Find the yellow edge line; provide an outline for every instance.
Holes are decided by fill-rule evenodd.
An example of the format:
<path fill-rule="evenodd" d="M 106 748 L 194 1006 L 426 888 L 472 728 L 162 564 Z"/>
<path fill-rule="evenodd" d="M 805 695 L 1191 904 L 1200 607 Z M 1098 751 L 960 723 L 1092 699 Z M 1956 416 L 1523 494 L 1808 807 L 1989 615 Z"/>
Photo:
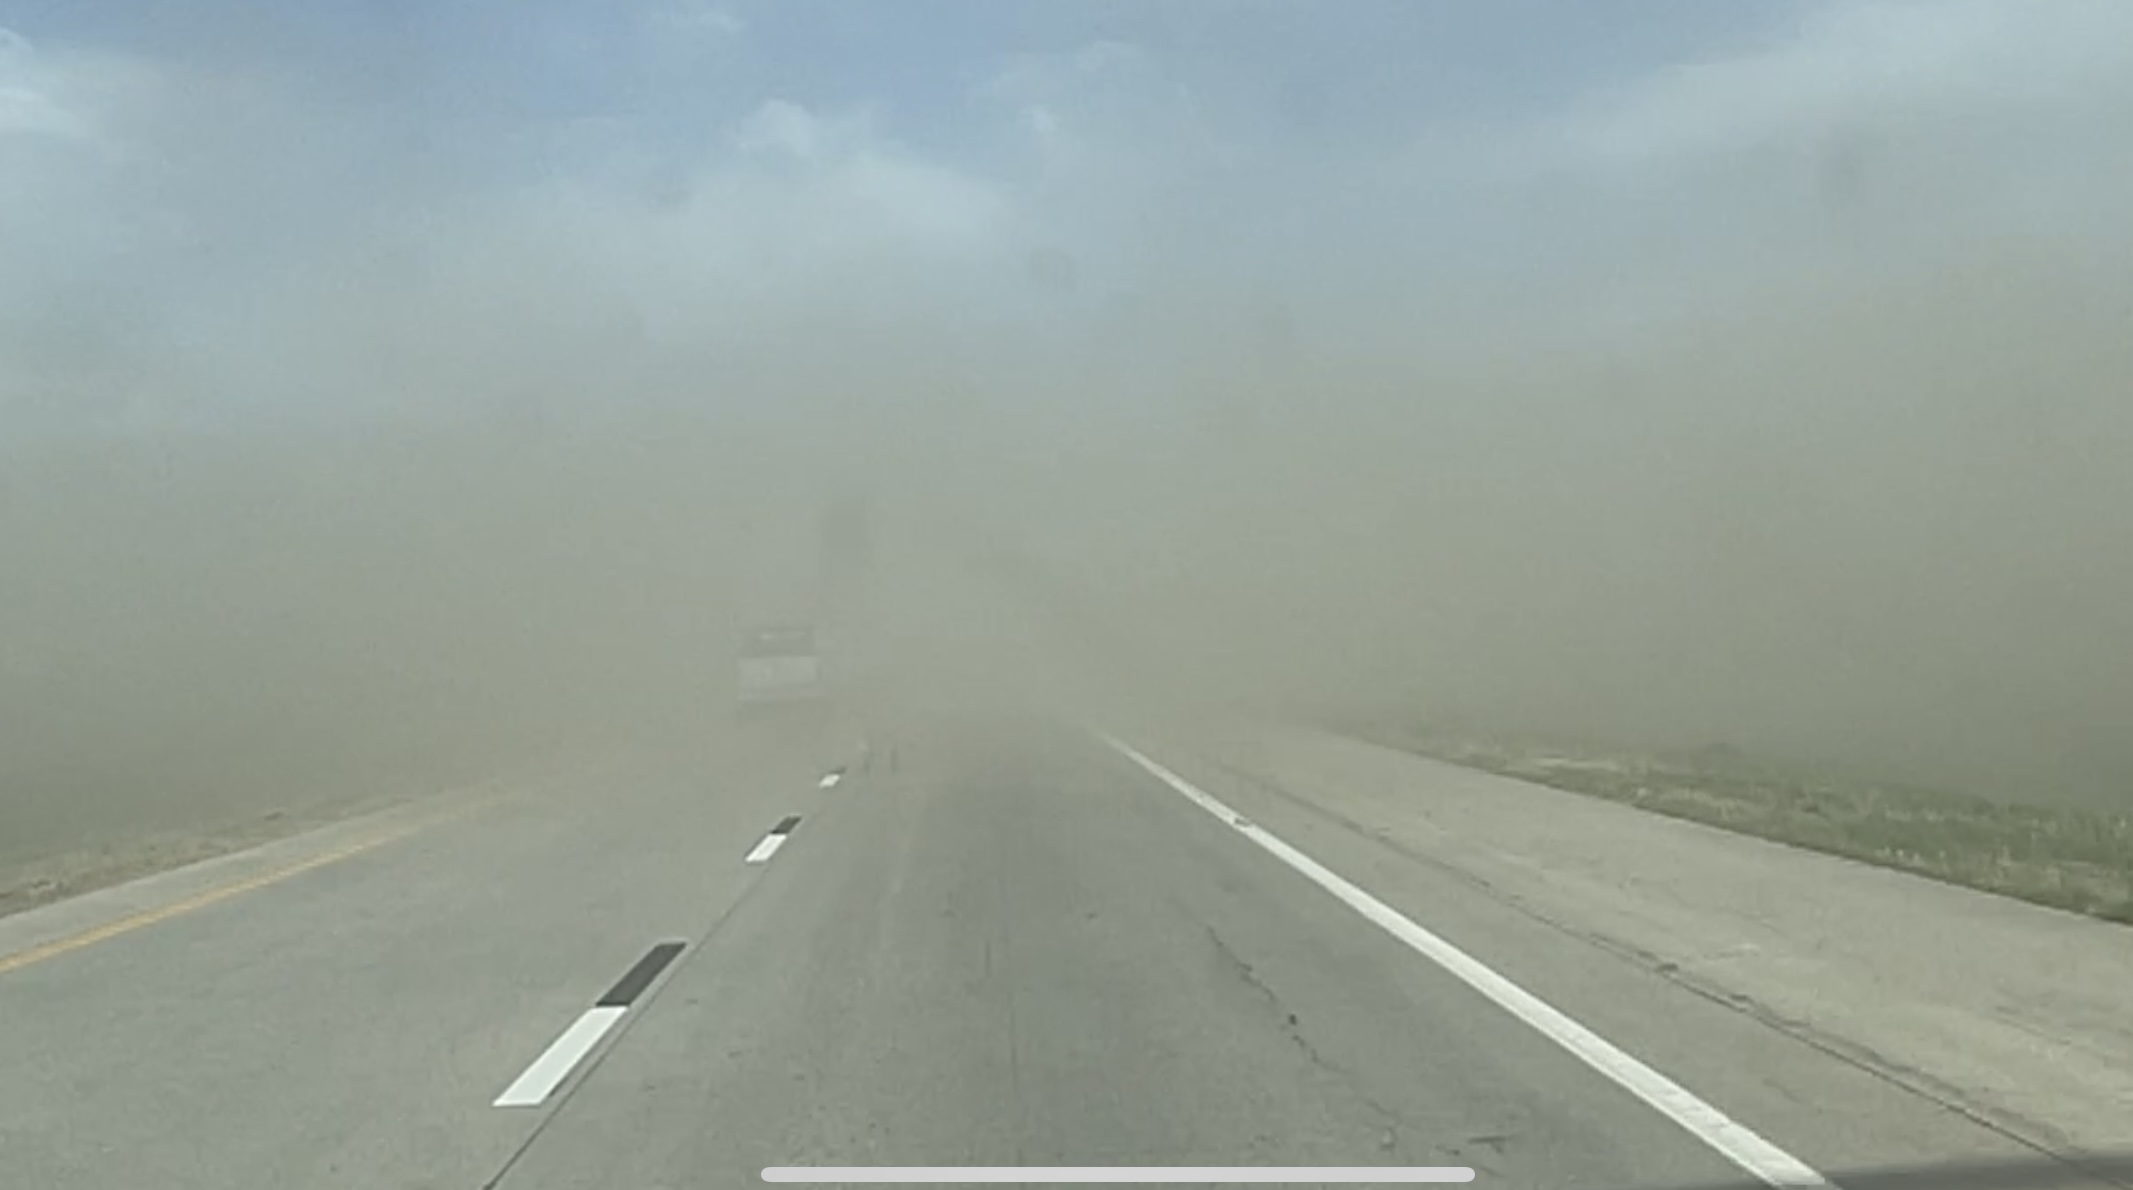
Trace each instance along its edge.
<path fill-rule="evenodd" d="M 143 911 L 91 929 L 0 957 L 0 975 L 19 970 L 198 910 L 384 846 L 438 823 L 469 814 L 488 802 L 419 823 L 398 828 L 236 882 L 212 888 L 176 902 Z"/>

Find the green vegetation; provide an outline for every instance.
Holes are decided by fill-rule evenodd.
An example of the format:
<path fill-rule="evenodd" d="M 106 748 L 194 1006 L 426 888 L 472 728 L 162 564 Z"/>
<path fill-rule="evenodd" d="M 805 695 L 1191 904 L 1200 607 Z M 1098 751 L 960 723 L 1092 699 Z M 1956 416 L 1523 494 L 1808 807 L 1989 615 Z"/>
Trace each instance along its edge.
<path fill-rule="evenodd" d="M 1409 728 L 1349 724 L 1350 734 L 1438 759 L 1805 848 L 1857 859 L 2028 901 L 2133 925 L 2133 816 L 2005 802 L 1954 792 L 1851 779 L 1760 762 L 1723 745 L 1682 754 L 1647 753 Z"/>

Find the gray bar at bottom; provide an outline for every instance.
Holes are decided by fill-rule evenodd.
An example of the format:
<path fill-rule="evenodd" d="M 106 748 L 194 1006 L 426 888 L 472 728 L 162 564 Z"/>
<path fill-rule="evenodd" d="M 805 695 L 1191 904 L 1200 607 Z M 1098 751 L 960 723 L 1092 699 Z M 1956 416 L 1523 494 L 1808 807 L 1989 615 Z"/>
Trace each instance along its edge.
<path fill-rule="evenodd" d="M 822 1167 L 786 1166 L 763 1169 L 763 1181 L 773 1183 L 1176 1183 L 1206 1184 L 1237 1183 L 1463 1183 L 1475 1180 L 1471 1167 Z"/>

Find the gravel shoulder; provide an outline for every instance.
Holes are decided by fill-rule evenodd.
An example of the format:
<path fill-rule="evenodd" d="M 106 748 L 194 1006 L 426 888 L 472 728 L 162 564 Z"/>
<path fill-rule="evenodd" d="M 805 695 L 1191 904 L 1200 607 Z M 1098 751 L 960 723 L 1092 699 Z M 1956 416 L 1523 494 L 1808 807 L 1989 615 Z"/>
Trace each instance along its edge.
<path fill-rule="evenodd" d="M 12 832 L 0 854 L 0 918 L 166 872 L 249 851 L 341 823 L 423 802 L 527 780 L 568 765 L 564 758 L 544 757 L 498 772 L 480 773 L 470 769 L 455 774 L 300 786 L 282 792 L 236 787 L 207 804 L 152 791 L 110 790 L 67 806 L 57 800 L 0 802 L 0 829 Z"/>

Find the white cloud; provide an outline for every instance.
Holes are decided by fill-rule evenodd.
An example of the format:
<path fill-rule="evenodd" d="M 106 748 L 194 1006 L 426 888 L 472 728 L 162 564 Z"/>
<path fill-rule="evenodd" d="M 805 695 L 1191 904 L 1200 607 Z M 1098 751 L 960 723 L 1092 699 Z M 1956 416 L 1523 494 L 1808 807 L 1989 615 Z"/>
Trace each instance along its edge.
<path fill-rule="evenodd" d="M 739 36 L 747 30 L 746 22 L 730 10 L 711 3 L 682 1 L 654 10 L 652 17 L 655 24 L 665 30 L 685 33 L 706 34 L 723 38 Z"/>
<path fill-rule="evenodd" d="M 1403 200 L 1419 222 L 1458 230 L 1457 235 L 1387 240 L 1386 262 L 1465 256 L 1469 280 L 1509 285 L 1602 325 L 1660 310 L 1701 311 L 1830 275 L 1932 267 L 2002 237 L 2055 238 L 2093 252 L 2129 237 L 2120 214 L 2133 197 L 2133 19 L 2133 6 L 2087 0 L 2042 4 L 1987 0 L 1819 4 L 1793 28 L 1742 51 L 1671 65 L 1519 120 L 1426 126 L 1408 149 L 1374 165 L 1353 161 L 1346 225 L 1390 229 Z"/>
<path fill-rule="evenodd" d="M 740 123 L 733 140 L 742 151 L 751 153 L 778 152 L 803 161 L 817 160 L 833 140 L 849 141 L 854 135 L 866 135 L 870 130 L 864 118 L 849 122 L 841 128 L 828 123 L 800 104 L 780 99 L 766 101 Z"/>
<path fill-rule="evenodd" d="M 2133 116 L 2133 6 L 2101 0 L 2028 3 L 2017 0 L 1884 1 L 1817 8 L 1796 35 L 1752 53 L 1675 68 L 1588 99 L 1540 128 L 1539 151 L 1617 177 L 1644 171 L 1663 185 L 1679 180 L 1668 170 L 1686 163 L 1766 157 L 1842 162 L 1898 173 L 1933 161 L 1971 167 L 1968 177 L 1935 179 L 1974 189 L 2012 176 L 2008 158 L 2048 150 L 2063 163 L 2100 153 L 2123 158 L 2133 149 L 2117 131 Z"/>
<path fill-rule="evenodd" d="M 1147 45 L 1117 38 L 1000 60 L 963 110 L 1022 150 L 986 159 L 937 136 L 922 150 L 891 135 L 910 114 L 888 103 L 826 106 L 786 94 L 678 134 L 668 113 L 609 112 L 550 127 L 541 181 L 473 188 L 440 209 L 418 179 L 421 164 L 333 104 L 256 80 L 194 81 L 166 63 L 43 49 L 0 35 L 0 218 L 39 227 L 38 244 L 0 243 L 0 303 L 60 276 L 180 276 L 200 285 L 196 303 L 274 300 L 284 321 L 349 300 L 334 287 L 374 245 L 368 229 L 431 220 L 431 232 L 385 231 L 432 281 L 405 305 L 446 328 L 495 317 L 498 337 L 535 316 L 566 326 L 575 303 L 623 302 L 675 342 L 698 324 L 762 326 L 874 303 L 898 319 L 1093 309 L 1133 292 L 1207 295 L 1169 316 L 1237 320 L 1286 288 L 1307 323 L 1399 331 L 1431 306 L 1492 318 L 1491 279 L 1510 302 L 1615 311 L 1636 301 L 1695 306 L 1819 253 L 1865 250 L 1831 231 L 1826 188 L 1850 153 L 1867 179 L 1846 226 L 1892 229 L 1887 242 L 1959 243 L 1955 230 L 1983 218 L 2100 218 L 2111 190 L 2097 180 L 2114 130 L 2133 116 L 2133 7 L 2071 0 L 2051 5 L 1953 1 L 1821 8 L 1793 34 L 1739 55 L 1671 69 L 1538 115 L 1488 126 L 1441 112 L 1415 111 L 1412 144 L 1327 147 L 1288 139 L 1185 84 L 1192 73 Z M 663 28 L 733 37 L 744 25 L 717 5 L 672 4 L 650 11 Z M 1074 293 L 1032 283 L 1027 261 L 1040 250 L 1074 261 Z M 71 143 L 98 147 L 77 161 L 54 149 Z"/>
<path fill-rule="evenodd" d="M 1022 110 L 1023 121 L 1030 132 L 1042 143 L 1047 143 L 1057 138 L 1062 130 L 1061 118 L 1048 106 L 1041 103 L 1026 105 Z"/>
<path fill-rule="evenodd" d="M 626 122 L 579 121 L 570 128 L 568 169 L 508 195 L 480 195 L 439 212 L 430 228 L 392 240 L 392 251 L 420 263 L 412 277 L 379 268 L 387 253 L 375 242 L 356 240 L 251 294 L 253 347 L 243 365 L 248 388 L 267 392 L 301 367 L 309 390 L 331 377 L 330 400 L 362 400 L 366 389 L 401 402 L 483 401 L 528 391 L 568 394 L 571 400 L 655 397 L 679 384 L 699 400 L 726 387 L 719 378 L 746 373 L 759 399 L 791 377 L 836 366 L 890 370 L 888 360 L 914 351 L 943 314 L 987 309 L 979 295 L 995 284 L 1016 214 L 997 182 L 903 147 L 876 131 L 876 116 L 865 110 L 820 112 L 791 101 L 769 101 L 734 123 L 723 151 L 674 165 L 672 192 L 650 195 L 630 180 L 642 175 L 646 143 Z M 899 347 L 889 327 L 904 327 L 911 347 Z"/>
<path fill-rule="evenodd" d="M 88 124 L 77 115 L 64 109 L 48 95 L 27 87 L 0 86 L 0 137 L 12 135 L 48 136 L 64 139 L 86 139 L 91 131 Z"/>
<path fill-rule="evenodd" d="M 23 36 L 0 26 L 0 140 L 12 136 L 84 141 L 94 138 L 94 124 L 88 114 L 74 106 L 82 97 L 68 94 L 75 89 L 66 64 L 53 62 Z"/>

